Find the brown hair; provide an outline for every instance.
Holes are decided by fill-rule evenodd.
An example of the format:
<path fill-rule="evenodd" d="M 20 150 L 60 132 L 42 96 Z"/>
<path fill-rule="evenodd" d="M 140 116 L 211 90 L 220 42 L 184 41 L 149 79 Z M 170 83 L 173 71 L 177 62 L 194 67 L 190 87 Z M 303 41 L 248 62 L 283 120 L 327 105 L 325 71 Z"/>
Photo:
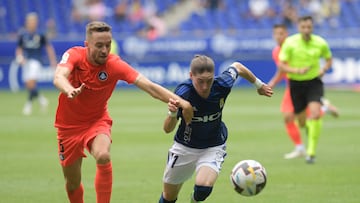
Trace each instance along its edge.
<path fill-rule="evenodd" d="M 275 24 L 273 25 L 273 29 L 280 28 L 287 30 L 287 26 L 284 24 L 278 23 L 280 24 Z"/>
<path fill-rule="evenodd" d="M 104 22 L 98 21 L 95 21 L 88 23 L 86 27 L 86 38 L 87 38 L 94 32 L 111 32 L 111 26 Z"/>
<path fill-rule="evenodd" d="M 190 67 L 190 71 L 194 74 L 200 74 L 206 71 L 207 72 L 214 72 L 215 66 L 214 62 L 210 57 L 203 55 L 195 55 L 191 62 Z"/>
<path fill-rule="evenodd" d="M 313 18 L 314 17 L 310 16 L 306 15 L 308 16 L 303 16 L 298 19 L 298 23 L 299 22 L 310 20 L 313 22 Z"/>

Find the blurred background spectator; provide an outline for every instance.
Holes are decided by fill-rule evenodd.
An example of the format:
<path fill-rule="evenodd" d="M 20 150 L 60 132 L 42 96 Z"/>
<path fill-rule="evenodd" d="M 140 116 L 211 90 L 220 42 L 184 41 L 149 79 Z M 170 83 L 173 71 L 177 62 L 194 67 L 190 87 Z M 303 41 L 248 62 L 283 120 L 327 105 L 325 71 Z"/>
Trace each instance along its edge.
<path fill-rule="evenodd" d="M 0 84 L 2 75 L 7 75 L 8 67 L 14 56 L 8 52 L 16 41 L 17 33 L 22 29 L 26 13 L 37 12 L 39 19 L 39 30 L 54 42 L 54 46 L 62 54 L 65 45 L 75 43 L 83 46 L 84 26 L 91 20 L 103 20 L 112 26 L 114 39 L 119 43 L 118 51 L 121 56 L 132 62 L 145 61 L 155 63 L 161 61 L 180 61 L 191 56 L 195 53 L 212 54 L 224 61 L 230 57 L 251 60 L 261 63 L 270 57 L 268 49 L 273 46 L 271 36 L 273 24 L 284 23 L 289 29 L 289 33 L 296 32 L 296 20 L 300 15 L 311 14 L 317 19 L 314 32 L 330 39 L 331 44 L 339 58 L 334 60 L 335 67 L 332 75 L 328 75 L 329 81 L 338 82 L 346 81 L 351 82 L 357 81 L 359 77 L 358 64 L 360 21 L 360 0 L 45 0 L 0 0 L 0 43 L 4 48 L 0 50 Z M 176 81 L 183 74 L 178 72 L 181 67 L 171 66 L 172 76 L 168 81 Z M 164 74 L 151 71 L 156 81 L 162 82 Z M 51 76 L 50 71 L 45 78 Z"/>
<path fill-rule="evenodd" d="M 341 8 L 339 0 L 323 0 L 322 10 L 322 14 L 324 19 L 330 26 L 330 27 L 335 28 L 339 26 L 339 17 L 341 10 Z"/>
<path fill-rule="evenodd" d="M 323 30 L 334 28 L 351 29 L 360 27 L 360 0 L 354 0 L 229 0 L 197 0 L 195 4 L 190 0 L 49 0 L 45 2 L 40 0 L 2 0 L 0 6 L 0 29 L 1 37 L 10 37 L 17 32 L 24 18 L 24 13 L 35 11 L 39 14 L 41 27 L 48 31 L 49 37 L 53 38 L 82 37 L 83 33 L 83 28 L 89 20 L 103 20 L 112 25 L 115 36 L 130 36 L 137 34 L 152 40 L 169 36 L 174 33 L 168 30 L 177 30 L 176 35 L 187 35 L 191 32 L 196 33 L 200 31 L 204 34 L 210 35 L 221 32 L 242 33 L 247 30 L 255 29 L 260 30 L 269 30 L 276 23 L 284 23 L 291 29 L 299 15 L 312 15 L 316 20 L 316 30 Z"/>
<path fill-rule="evenodd" d="M 102 0 L 73 0 L 72 3 L 72 19 L 77 22 L 79 22 L 91 20 L 103 20 L 108 13 L 108 9 L 105 4 Z"/>
<path fill-rule="evenodd" d="M 281 23 L 285 24 L 288 28 L 292 28 L 296 23 L 298 16 L 298 12 L 293 2 L 291 1 L 282 1 L 281 12 L 282 21 Z"/>
<path fill-rule="evenodd" d="M 249 6 L 250 16 L 255 19 L 257 20 L 262 18 L 266 18 L 270 17 L 270 18 L 275 16 L 275 12 L 274 12 L 273 8 L 270 7 L 270 3 L 269 0 L 249 0 L 248 4 Z"/>

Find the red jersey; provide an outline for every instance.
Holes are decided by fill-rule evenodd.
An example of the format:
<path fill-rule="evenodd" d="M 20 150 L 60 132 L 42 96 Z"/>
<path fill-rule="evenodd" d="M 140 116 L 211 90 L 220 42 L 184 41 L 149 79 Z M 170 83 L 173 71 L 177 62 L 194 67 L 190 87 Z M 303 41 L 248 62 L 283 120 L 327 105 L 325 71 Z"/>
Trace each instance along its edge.
<path fill-rule="evenodd" d="M 73 87 L 78 87 L 83 83 L 86 85 L 82 92 L 73 99 L 68 99 L 66 94 L 60 93 L 58 100 L 58 106 L 56 114 L 55 127 L 60 128 L 74 128 L 87 126 L 101 118 L 107 117 L 110 119 L 107 108 L 107 103 L 119 80 L 123 80 L 130 84 L 134 83 L 139 73 L 128 64 L 122 60 L 117 55 L 109 54 L 109 55 L 105 64 L 96 66 L 89 63 L 87 59 L 87 48 L 83 47 L 73 47 L 65 52 L 60 63 L 59 64 L 60 68 L 68 68 L 71 72 L 68 78 L 69 81 Z"/>
<path fill-rule="evenodd" d="M 281 49 L 281 46 L 277 45 L 277 46 L 273 48 L 272 53 L 272 58 L 274 61 L 278 69 L 278 66 L 280 62 L 279 58 L 279 54 Z M 285 74 L 284 78 L 287 82 L 288 80 L 288 79 L 285 73 L 284 76 Z"/>
<path fill-rule="evenodd" d="M 278 66 L 279 62 L 280 62 L 279 59 L 279 55 L 281 48 L 279 45 L 275 47 L 274 47 L 272 51 L 272 57 L 276 65 Z"/>
<path fill-rule="evenodd" d="M 294 112 L 293 105 L 290 93 L 289 82 L 287 81 L 289 81 L 285 73 L 283 79 L 285 79 L 286 83 L 286 87 L 284 93 L 281 105 L 281 112 Z M 279 54 L 281 49 L 281 46 L 277 45 L 279 46 L 274 47 L 273 51 L 272 52 L 272 57 L 278 69 L 278 66 L 280 62 L 279 58 Z"/>

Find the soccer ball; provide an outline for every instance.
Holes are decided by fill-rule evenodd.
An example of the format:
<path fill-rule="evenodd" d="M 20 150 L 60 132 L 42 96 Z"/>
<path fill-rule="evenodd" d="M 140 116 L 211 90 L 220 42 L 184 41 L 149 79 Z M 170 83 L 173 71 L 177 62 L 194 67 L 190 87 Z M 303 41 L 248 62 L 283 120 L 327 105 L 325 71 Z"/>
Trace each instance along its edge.
<path fill-rule="evenodd" d="M 234 187 L 235 191 L 244 196 L 253 196 L 259 194 L 264 188 L 266 184 L 267 180 L 267 176 L 265 168 L 258 162 L 254 160 L 244 160 L 239 162 L 233 167 L 230 177 L 231 181 L 231 182 Z"/>

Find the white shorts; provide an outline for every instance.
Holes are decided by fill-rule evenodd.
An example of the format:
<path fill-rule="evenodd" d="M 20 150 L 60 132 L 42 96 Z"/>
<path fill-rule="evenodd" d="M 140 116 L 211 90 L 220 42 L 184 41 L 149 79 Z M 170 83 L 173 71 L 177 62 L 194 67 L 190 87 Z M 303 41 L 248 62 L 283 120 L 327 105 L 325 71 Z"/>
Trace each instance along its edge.
<path fill-rule="evenodd" d="M 220 172 L 224 159 L 226 155 L 226 145 L 224 144 L 219 146 L 202 149 L 196 149 L 187 147 L 179 143 L 175 142 L 171 148 L 169 149 L 168 160 L 164 174 L 163 179 L 164 183 L 173 184 L 179 184 L 183 183 L 191 177 L 194 171 L 198 171 L 200 167 L 205 166 L 209 167 L 218 173 Z"/>
<path fill-rule="evenodd" d="M 22 76 L 23 82 L 25 82 L 29 80 L 37 80 L 39 75 L 42 68 L 42 64 L 37 60 L 33 59 L 28 59 L 22 68 Z"/>

